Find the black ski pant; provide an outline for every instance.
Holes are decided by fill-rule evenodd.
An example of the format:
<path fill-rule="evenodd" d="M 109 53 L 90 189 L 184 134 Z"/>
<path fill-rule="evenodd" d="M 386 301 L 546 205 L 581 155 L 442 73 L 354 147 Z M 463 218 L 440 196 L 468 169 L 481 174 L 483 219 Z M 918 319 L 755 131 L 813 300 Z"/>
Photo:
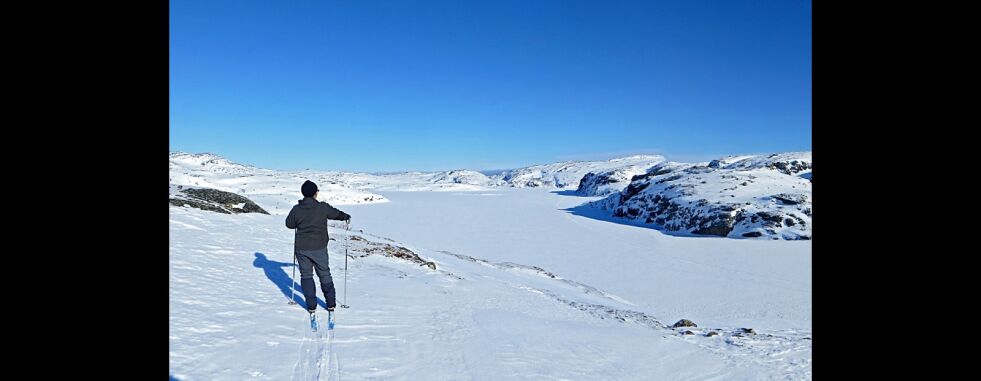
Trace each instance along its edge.
<path fill-rule="evenodd" d="M 320 281 L 320 285 L 325 297 L 328 308 L 334 308 L 336 304 L 336 293 L 329 267 L 328 266 L 328 255 L 327 246 L 322 249 L 316 250 L 295 250 L 295 254 L 300 267 L 301 279 L 301 286 L 306 302 L 307 308 L 313 311 L 316 307 L 316 287 L 314 283 L 313 274 L 315 270 Z"/>

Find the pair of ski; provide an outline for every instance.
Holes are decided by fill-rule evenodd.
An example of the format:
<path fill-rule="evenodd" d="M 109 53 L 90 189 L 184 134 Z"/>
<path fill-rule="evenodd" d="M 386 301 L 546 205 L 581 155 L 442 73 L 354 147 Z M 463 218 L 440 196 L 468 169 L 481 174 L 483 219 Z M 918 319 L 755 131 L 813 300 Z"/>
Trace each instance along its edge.
<path fill-rule="evenodd" d="M 319 324 L 316 318 L 316 312 L 311 312 L 310 315 L 310 320 L 311 328 L 312 332 L 317 332 L 319 328 Z M 334 315 L 333 311 L 328 311 L 328 330 L 334 330 Z"/>

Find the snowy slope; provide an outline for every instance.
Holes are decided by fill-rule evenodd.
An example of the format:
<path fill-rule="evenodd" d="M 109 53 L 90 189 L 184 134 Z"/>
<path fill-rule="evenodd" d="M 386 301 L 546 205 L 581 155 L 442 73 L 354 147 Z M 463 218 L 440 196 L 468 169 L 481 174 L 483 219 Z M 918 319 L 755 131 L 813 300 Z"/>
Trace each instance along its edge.
<path fill-rule="evenodd" d="M 283 216 L 255 214 L 230 215 L 177 207 L 170 207 L 170 367 L 174 378 L 182 380 L 299 379 L 391 379 L 395 380 L 524 379 L 801 379 L 811 378 L 811 336 L 808 322 L 788 328 L 771 328 L 742 319 L 691 317 L 699 327 L 670 329 L 677 316 L 667 316 L 638 295 L 673 291 L 641 282 L 620 282 L 615 292 L 591 282 L 608 283 L 618 275 L 607 265 L 597 279 L 588 266 L 646 260 L 680 283 L 686 274 L 717 281 L 700 287 L 677 283 L 677 290 L 696 299 L 714 296 L 720 283 L 763 285 L 753 296 L 778 305 L 801 286 L 767 287 L 783 281 L 759 279 L 764 274 L 779 277 L 780 271 L 735 271 L 732 265 L 748 261 L 767 268 L 779 263 L 749 247 L 708 260 L 662 262 L 659 256 L 646 257 L 619 250 L 603 250 L 604 261 L 583 261 L 574 257 L 555 263 L 558 257 L 529 248 L 496 253 L 495 260 L 465 249 L 467 236 L 445 235 L 441 247 L 464 248 L 451 251 L 420 246 L 381 235 L 357 223 L 371 217 L 358 211 L 401 205 L 396 202 L 347 206 L 355 223 L 350 235 L 337 226 L 331 226 L 330 260 L 338 295 L 351 309 L 338 309 L 337 328 L 321 336 L 309 334 L 303 303 L 290 306 L 292 232 L 283 227 Z M 579 232 L 565 233 L 566 225 L 546 224 L 553 217 L 604 229 L 599 234 L 632 234 L 637 245 L 684 253 L 682 245 L 702 245 L 695 240 L 666 236 L 644 229 L 573 216 L 556 209 L 551 214 L 534 211 L 543 220 L 516 227 L 538 237 L 544 247 L 585 236 Z M 398 193 L 406 195 L 430 195 L 427 204 L 449 210 L 484 204 L 497 211 L 499 197 L 476 197 L 474 193 Z M 502 219 L 468 219 L 471 231 L 491 239 L 507 231 Z M 810 242 L 758 242 L 725 240 L 732 243 L 804 249 Z M 501 189 L 516 200 L 559 196 L 546 192 L 529 193 L 516 189 Z M 434 264 L 435 268 L 389 255 L 400 247 Z M 397 219 L 393 233 L 410 225 L 393 212 L 379 218 Z M 345 241 L 349 246 L 346 298 L 343 272 Z M 464 228 L 459 220 L 428 221 L 436 231 L 446 223 Z M 572 272 L 551 267 L 560 263 L 583 270 Z M 738 303 L 730 308 L 755 309 Z M 637 270 L 642 266 L 623 266 L 623 270 Z M 443 202 L 454 197 L 467 203 Z M 480 210 L 460 211 L 460 217 Z"/>
<path fill-rule="evenodd" d="M 378 190 L 419 191 L 485 191 L 491 182 L 488 177 L 478 172 L 466 170 L 435 172 L 409 172 L 379 175 L 362 173 L 308 170 L 298 171 L 277 171 L 238 164 L 211 153 L 193 154 L 178 152 L 170 152 L 170 184 L 203 187 L 236 193 L 249 198 L 273 214 L 282 214 L 288 212 L 290 206 L 303 196 L 299 193 L 299 184 L 306 180 L 315 181 L 320 189 L 320 200 L 333 204 L 342 205 L 386 202 L 383 197 L 373 191 Z"/>
<path fill-rule="evenodd" d="M 479 172 L 468 170 L 454 170 L 452 171 L 440 172 L 435 174 L 430 180 L 431 182 L 436 183 L 470 184 L 475 185 L 487 185 L 492 181 L 487 176 Z"/>
<path fill-rule="evenodd" d="M 367 189 L 379 191 L 387 190 L 402 191 L 475 191 L 488 190 L 492 186 L 490 178 L 479 172 L 468 170 L 454 170 L 439 172 L 409 172 L 393 174 L 378 175 L 374 178 L 366 179 L 367 181 L 363 186 Z"/>
<path fill-rule="evenodd" d="M 346 177 L 343 173 L 333 172 L 299 171 L 277 171 L 236 164 L 211 153 L 191 154 L 173 151 L 170 155 L 170 185 L 209 188 L 234 193 L 248 198 L 270 213 L 275 214 L 286 214 L 296 201 L 303 198 L 299 186 L 308 179 L 317 183 L 320 190 L 319 200 L 338 205 L 385 202 L 384 197 L 370 192 L 348 186 L 342 179 Z"/>
<path fill-rule="evenodd" d="M 733 157 L 713 161 L 709 163 L 689 164 L 669 162 L 652 167 L 645 174 L 634 177 L 626 189 L 590 204 L 610 211 L 613 216 L 656 226 L 671 232 L 739 238 L 782 239 L 811 239 L 811 152 L 795 152 L 769 155 Z"/>
<path fill-rule="evenodd" d="M 581 179 L 589 172 L 603 172 L 621 168 L 636 167 L 648 168 L 665 160 L 663 156 L 655 155 L 638 155 L 603 161 L 571 161 L 532 166 L 506 171 L 491 178 L 499 185 L 504 185 L 514 187 L 556 187 L 561 188 L 578 187 Z"/>

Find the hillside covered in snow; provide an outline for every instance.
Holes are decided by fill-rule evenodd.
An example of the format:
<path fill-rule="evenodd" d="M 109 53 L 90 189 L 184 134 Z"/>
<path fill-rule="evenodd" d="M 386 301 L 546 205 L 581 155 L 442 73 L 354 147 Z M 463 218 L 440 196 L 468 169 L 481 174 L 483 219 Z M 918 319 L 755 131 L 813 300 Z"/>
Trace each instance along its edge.
<path fill-rule="evenodd" d="M 591 172 L 604 172 L 618 170 L 629 170 L 629 168 L 647 168 L 663 161 L 665 157 L 657 155 L 638 155 L 602 161 L 570 161 L 532 166 L 506 171 L 492 177 L 496 185 L 501 185 L 515 187 L 534 187 L 577 188 L 585 175 Z"/>
<path fill-rule="evenodd" d="M 603 210 L 608 218 L 654 227 L 673 234 L 768 239 L 806 240 L 811 238 L 811 152 L 798 152 L 728 157 L 705 163 L 682 163 L 667 161 L 661 155 L 643 155 L 600 161 L 573 161 L 533 166 L 505 171 L 492 176 L 466 169 L 435 172 L 409 172 L 378 174 L 310 170 L 296 171 L 277 171 L 238 164 L 213 154 L 192 154 L 173 152 L 170 156 L 170 187 L 179 186 L 229 192 L 248 199 L 265 212 L 284 215 L 301 196 L 297 185 L 308 179 L 317 183 L 321 190 L 319 199 L 335 205 L 371 204 L 389 201 L 381 192 L 398 191 L 488 192 L 502 187 L 563 189 L 575 187 L 575 194 L 587 197 L 606 196 L 583 206 Z M 181 200 L 188 200 L 186 191 L 171 193 Z M 200 199 L 181 203 L 192 207 L 200 207 Z M 207 207 L 231 211 L 230 207 L 212 205 Z"/>
<path fill-rule="evenodd" d="M 811 238 L 812 215 L 811 178 L 812 163 L 810 151 L 767 155 L 732 157 L 696 164 L 665 162 L 650 168 L 645 173 L 634 176 L 626 188 L 590 205 L 609 211 L 614 217 L 640 222 L 672 232 L 735 238 L 806 240 Z"/>
<path fill-rule="evenodd" d="M 646 168 L 663 160 L 662 156 L 636 156 L 600 161 L 575 161 L 533 166 L 511 170 L 490 177 L 479 172 L 465 169 L 431 172 L 407 172 L 384 174 L 375 174 L 320 170 L 278 171 L 235 163 L 215 154 L 207 153 L 193 154 L 181 152 L 170 152 L 170 184 L 175 185 L 206 188 L 235 193 L 248 198 L 272 213 L 285 213 L 297 199 L 302 198 L 297 185 L 308 179 L 317 183 L 321 190 L 320 199 L 332 204 L 343 205 L 386 202 L 386 198 L 376 192 L 383 191 L 485 191 L 502 186 L 519 187 L 578 187 L 580 181 L 586 173 L 619 170 L 637 171 L 637 168 Z"/>

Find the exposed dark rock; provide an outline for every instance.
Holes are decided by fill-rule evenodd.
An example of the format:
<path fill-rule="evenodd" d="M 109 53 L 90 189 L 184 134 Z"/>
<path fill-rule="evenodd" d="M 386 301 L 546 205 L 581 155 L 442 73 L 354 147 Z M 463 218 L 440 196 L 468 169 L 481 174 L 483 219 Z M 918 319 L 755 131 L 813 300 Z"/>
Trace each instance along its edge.
<path fill-rule="evenodd" d="M 622 203 L 628 200 L 643 190 L 650 186 L 650 183 L 641 183 L 637 184 L 632 182 L 621 194 L 620 202 Z"/>
<path fill-rule="evenodd" d="M 200 209 L 208 211 L 212 211 L 225 214 L 232 214 L 228 210 L 215 206 L 211 204 L 190 199 L 180 199 L 170 198 L 169 201 L 170 204 L 176 206 L 186 206 Z"/>
<path fill-rule="evenodd" d="M 766 212 L 759 212 L 755 214 L 761 218 L 761 219 L 770 223 L 775 226 L 779 226 L 783 218 L 778 214 Z"/>
<path fill-rule="evenodd" d="M 365 253 L 360 257 L 376 254 L 405 260 L 419 264 L 421 266 L 426 266 L 436 271 L 436 266 L 434 262 L 424 260 L 415 253 L 405 247 L 392 245 L 385 243 L 367 241 L 362 239 L 368 245 L 361 251 Z"/>
<path fill-rule="evenodd" d="M 653 167 L 649 169 L 647 173 L 639 175 L 633 176 L 630 181 L 632 182 L 639 180 L 645 180 L 653 177 L 672 172 L 674 170 L 665 165 L 661 164 Z"/>
<path fill-rule="evenodd" d="M 767 165 L 768 168 L 775 169 L 783 173 L 790 175 L 810 169 L 812 169 L 811 163 L 804 162 L 797 160 L 793 160 L 788 162 L 777 162 Z"/>
<path fill-rule="evenodd" d="M 677 175 L 673 175 L 663 179 L 661 179 L 655 182 L 655 184 L 659 184 L 663 183 L 677 180 L 682 178 L 684 176 L 679 174 Z"/>
<path fill-rule="evenodd" d="M 717 336 L 719 332 L 711 331 L 704 336 L 709 337 Z"/>
<path fill-rule="evenodd" d="M 708 226 L 702 227 L 693 231 L 694 234 L 712 235 L 726 237 L 732 229 L 733 218 L 726 216 L 725 218 L 721 218 L 717 220 L 712 220 Z"/>
<path fill-rule="evenodd" d="M 697 325 L 693 322 L 689 320 L 685 319 L 682 319 L 672 325 L 672 328 L 685 327 L 697 327 Z"/>
<path fill-rule="evenodd" d="M 181 195 L 172 195 L 170 198 L 170 205 L 182 206 L 186 205 L 204 210 L 213 211 L 226 214 L 253 213 L 270 214 L 247 198 L 238 194 L 207 188 L 196 188 L 184 189 L 183 186 L 178 186 L 178 191 Z M 236 205 L 242 205 L 237 208 Z"/>
<path fill-rule="evenodd" d="M 747 232 L 742 234 L 743 237 L 758 237 L 762 236 L 762 232 L 756 231 L 750 231 L 752 232 Z"/>
<path fill-rule="evenodd" d="M 775 199 L 780 201 L 785 204 L 795 205 L 796 204 L 801 204 L 806 202 L 806 196 L 801 194 L 779 194 L 771 196 Z"/>

